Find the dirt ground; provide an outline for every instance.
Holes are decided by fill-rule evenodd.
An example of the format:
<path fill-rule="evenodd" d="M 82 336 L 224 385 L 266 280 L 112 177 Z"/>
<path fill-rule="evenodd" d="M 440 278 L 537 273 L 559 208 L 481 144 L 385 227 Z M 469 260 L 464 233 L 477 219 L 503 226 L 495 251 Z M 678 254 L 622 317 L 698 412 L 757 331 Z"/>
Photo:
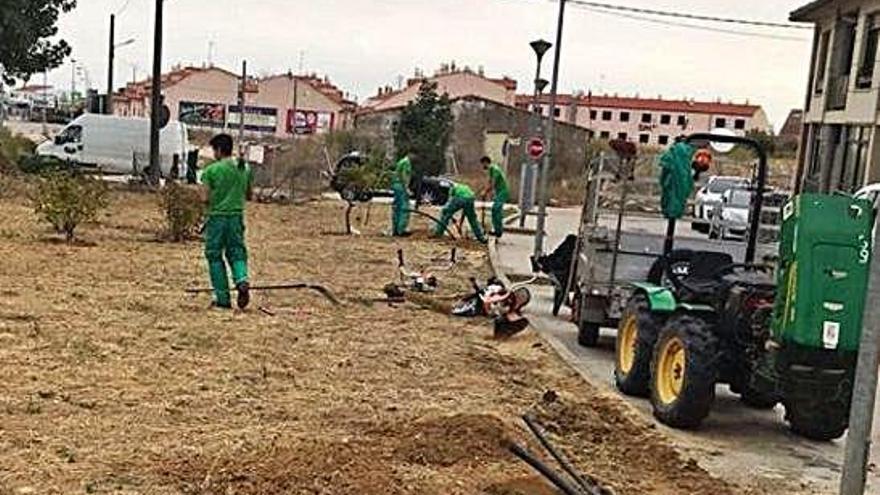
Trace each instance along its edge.
<path fill-rule="evenodd" d="M 467 288 L 467 277 L 488 275 L 484 252 L 471 244 L 459 251 L 463 259 L 453 271 L 440 273 L 443 302 L 430 309 L 412 303 L 396 307 L 370 302 L 395 275 L 395 251 L 402 246 L 413 264 L 424 265 L 447 255 L 451 245 L 417 236 L 401 243 L 379 235 L 387 222 L 387 210 L 374 206 L 367 225 L 364 208 L 358 209 L 360 237 L 337 236 L 342 227 L 341 206 L 330 202 L 298 206 L 252 205 L 247 219 L 253 281 L 262 283 L 302 280 L 325 283 L 346 303 L 341 309 L 308 292 L 261 293 L 248 313 L 209 311 L 209 297 L 184 295 L 183 288 L 207 284 L 200 243 L 173 244 L 156 242 L 160 217 L 154 196 L 115 192 L 110 210 L 80 233 L 83 243 L 75 247 L 56 242 L 23 199 L 0 199 L 0 494 L 124 493 L 131 494 L 552 494 L 537 475 L 507 452 L 506 445 L 512 439 L 540 453 L 518 417 L 533 413 L 578 467 L 617 494 L 715 495 L 751 493 L 712 477 L 612 397 L 602 395 L 575 375 L 531 331 L 505 342 L 493 341 L 488 322 L 453 319 L 436 310 Z"/>

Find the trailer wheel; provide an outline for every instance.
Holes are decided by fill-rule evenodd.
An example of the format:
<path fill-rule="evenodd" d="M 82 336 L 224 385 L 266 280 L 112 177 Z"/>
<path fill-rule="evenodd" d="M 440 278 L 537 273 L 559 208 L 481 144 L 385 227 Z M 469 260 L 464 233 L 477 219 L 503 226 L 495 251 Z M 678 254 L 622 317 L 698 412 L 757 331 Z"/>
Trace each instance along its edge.
<path fill-rule="evenodd" d="M 828 441 L 836 439 L 842 436 L 848 427 L 849 409 L 845 404 L 838 401 L 825 402 L 813 400 L 802 400 L 785 402 L 786 418 L 793 432 L 808 439 L 819 441 Z"/>
<path fill-rule="evenodd" d="M 625 394 L 633 396 L 647 397 L 650 389 L 650 367 L 654 344 L 656 340 L 659 327 L 656 316 L 651 314 L 649 302 L 643 293 L 636 293 L 629 300 L 619 323 L 615 348 L 615 382 L 619 390 Z"/>
<path fill-rule="evenodd" d="M 601 323 L 596 320 L 600 319 L 604 320 L 606 312 L 605 303 L 597 299 L 584 295 L 579 289 L 574 297 L 578 304 L 576 312 L 578 330 L 578 344 L 584 347 L 596 347 L 600 334 Z"/>
<path fill-rule="evenodd" d="M 601 326 L 595 323 L 583 322 L 583 321 L 579 324 L 578 333 L 578 344 L 584 347 L 594 347 L 597 345 Z"/>
<path fill-rule="evenodd" d="M 683 314 L 671 318 L 664 327 L 655 347 L 651 368 L 652 377 L 651 400 L 655 417 L 665 424 L 677 428 L 696 428 L 709 413 L 714 400 L 717 371 L 716 364 L 718 349 L 717 339 L 713 333 L 711 323 L 700 317 L 689 314 Z"/>

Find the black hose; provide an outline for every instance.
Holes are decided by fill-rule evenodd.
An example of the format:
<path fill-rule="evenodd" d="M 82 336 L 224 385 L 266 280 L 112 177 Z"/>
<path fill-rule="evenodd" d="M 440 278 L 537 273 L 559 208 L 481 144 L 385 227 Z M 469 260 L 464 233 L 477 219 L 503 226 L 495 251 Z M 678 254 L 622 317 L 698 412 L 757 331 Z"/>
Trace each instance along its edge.
<path fill-rule="evenodd" d="M 590 495 L 602 495 L 597 487 L 584 478 L 584 476 L 575 469 L 565 456 L 554 447 L 542 429 L 532 417 L 523 414 L 522 419 L 548 453 L 552 456 L 568 475 L 577 482 L 581 489 L 585 490 Z"/>
<path fill-rule="evenodd" d="M 571 485 L 571 484 L 525 449 L 516 443 L 509 444 L 509 451 L 528 464 L 566 495 L 583 495 L 583 492 L 577 487 Z"/>
<path fill-rule="evenodd" d="M 427 218 L 439 225 L 441 224 L 440 220 L 428 214 L 418 210 L 405 210 L 411 214 L 416 214 Z M 450 236 L 453 240 L 459 240 L 451 229 L 448 225 L 445 228 L 446 231 Z"/>

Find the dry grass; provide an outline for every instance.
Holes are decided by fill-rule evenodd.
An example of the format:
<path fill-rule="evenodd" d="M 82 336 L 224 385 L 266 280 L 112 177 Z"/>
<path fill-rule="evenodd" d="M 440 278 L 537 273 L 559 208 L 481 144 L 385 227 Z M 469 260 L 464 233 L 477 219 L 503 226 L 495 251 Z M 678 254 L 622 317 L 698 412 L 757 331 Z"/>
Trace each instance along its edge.
<path fill-rule="evenodd" d="M 368 303 L 395 274 L 394 253 L 399 245 L 420 262 L 445 255 L 451 245 L 414 239 L 399 243 L 378 235 L 388 212 L 376 207 L 360 238 L 321 233 L 342 230 L 341 207 L 329 204 L 288 207 L 253 205 L 248 218 L 253 277 L 258 282 L 305 280 L 325 283 L 349 303 L 342 310 L 309 293 L 260 294 L 255 302 L 277 314 L 212 312 L 206 298 L 184 296 L 183 288 L 206 283 L 200 245 L 155 242 L 161 218 L 153 196 L 117 193 L 110 212 L 81 232 L 93 247 L 75 247 L 45 241 L 49 234 L 20 200 L 0 200 L 4 227 L 0 233 L 0 384 L 0 494 L 126 493 L 131 494 L 388 494 L 551 493 L 502 448 L 509 437 L 525 438 L 515 418 L 533 409 L 583 468 L 622 494 L 731 494 L 744 492 L 715 479 L 679 455 L 664 438 L 572 374 L 533 334 L 502 343 L 490 340 L 490 327 L 483 322 L 456 320 L 411 304 L 399 307 Z M 444 297 L 464 290 L 468 275 L 486 276 L 484 253 L 466 245 L 459 269 L 442 275 Z M 560 400 L 548 404 L 541 400 L 546 390 L 556 390 Z"/>

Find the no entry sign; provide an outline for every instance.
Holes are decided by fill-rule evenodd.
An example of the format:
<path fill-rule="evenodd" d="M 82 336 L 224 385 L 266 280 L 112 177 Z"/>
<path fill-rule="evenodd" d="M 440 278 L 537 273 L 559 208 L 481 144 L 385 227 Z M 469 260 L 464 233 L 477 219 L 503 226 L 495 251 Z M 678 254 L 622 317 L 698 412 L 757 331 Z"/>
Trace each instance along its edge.
<path fill-rule="evenodd" d="M 530 157 L 535 160 L 539 159 L 544 156 L 545 150 L 545 145 L 544 141 L 540 138 L 535 137 L 529 140 L 527 147 L 527 152 Z"/>

